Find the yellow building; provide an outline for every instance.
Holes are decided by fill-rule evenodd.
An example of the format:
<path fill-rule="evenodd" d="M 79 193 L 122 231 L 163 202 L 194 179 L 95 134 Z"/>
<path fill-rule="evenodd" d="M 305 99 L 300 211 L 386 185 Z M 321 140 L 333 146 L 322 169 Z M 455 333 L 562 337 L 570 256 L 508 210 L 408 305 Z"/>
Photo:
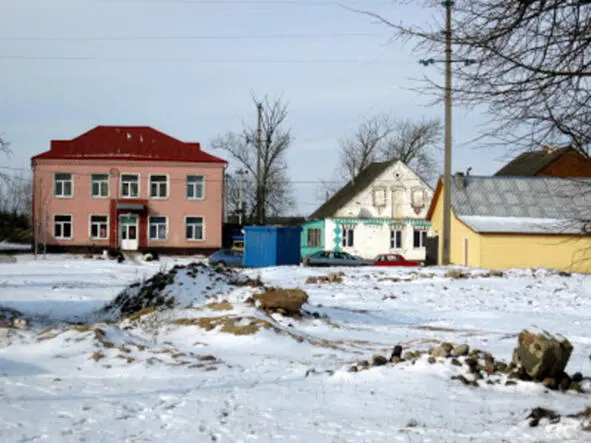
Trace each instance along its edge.
<path fill-rule="evenodd" d="M 492 269 L 501 269 L 543 267 L 575 272 L 591 273 L 591 179 L 565 179 L 553 177 L 510 177 L 500 176 L 488 177 L 466 176 L 457 173 L 452 179 L 451 264 Z M 443 225 L 443 181 L 439 180 L 426 218 L 431 221 L 433 233 L 437 237 L 438 259 L 441 264 L 441 236 Z"/>

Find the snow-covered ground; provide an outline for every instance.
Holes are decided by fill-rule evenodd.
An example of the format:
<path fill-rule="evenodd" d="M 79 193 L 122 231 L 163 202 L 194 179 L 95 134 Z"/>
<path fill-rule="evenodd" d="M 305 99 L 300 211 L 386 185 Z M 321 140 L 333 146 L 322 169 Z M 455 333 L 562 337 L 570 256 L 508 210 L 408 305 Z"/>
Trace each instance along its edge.
<path fill-rule="evenodd" d="M 0 241 L 0 250 L 15 250 L 13 251 L 20 250 L 26 251 L 32 249 L 32 246 L 30 244 L 14 243 L 7 242 L 3 241 Z"/>
<path fill-rule="evenodd" d="M 475 270 L 467 280 L 444 277 L 446 269 L 336 269 L 345 273 L 341 283 L 305 283 L 309 276 L 324 275 L 329 271 L 288 266 L 244 272 L 274 287 L 305 289 L 310 298 L 304 309 L 310 313 L 299 319 L 264 314 L 246 301 L 255 289 L 191 277 L 181 270 L 168 290 L 180 307 L 114 323 L 97 311 L 130 284 L 147 280 L 153 274 L 191 259 L 122 263 L 51 255 L 47 261 L 21 255 L 17 264 L 0 264 L 0 306 L 14 308 L 33 319 L 30 327 L 0 338 L 0 441 L 105 442 L 167 441 L 182 442 L 281 442 L 418 442 L 585 441 L 591 434 L 581 430 L 580 421 L 564 418 L 558 423 L 529 427 L 526 417 L 533 407 L 545 407 L 567 415 L 591 406 L 591 394 L 562 393 L 531 383 L 466 386 L 449 378 L 466 370 L 447 363 L 428 364 L 427 359 L 377 367 L 355 373 L 346 372 L 350 366 L 377 353 L 388 357 L 395 344 L 418 351 L 443 340 L 491 352 L 498 359 L 510 361 L 518 331 L 533 325 L 568 336 L 575 348 L 566 372 L 590 375 L 591 276 L 562 276 L 546 270 L 509 271 L 504 277 L 491 277 Z"/>

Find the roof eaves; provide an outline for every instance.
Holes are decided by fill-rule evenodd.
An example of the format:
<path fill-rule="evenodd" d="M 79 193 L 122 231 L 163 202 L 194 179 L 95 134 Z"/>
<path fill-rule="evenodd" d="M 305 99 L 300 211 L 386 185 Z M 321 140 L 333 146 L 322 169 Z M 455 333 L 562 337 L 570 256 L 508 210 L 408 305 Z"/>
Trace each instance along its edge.
<path fill-rule="evenodd" d="M 334 195 L 320 206 L 309 218 L 313 219 L 331 218 L 338 209 L 358 193 L 366 189 L 377 176 L 390 166 L 394 164 L 394 161 L 387 161 L 385 162 L 374 162 L 369 165 L 354 178 L 337 191 Z"/>

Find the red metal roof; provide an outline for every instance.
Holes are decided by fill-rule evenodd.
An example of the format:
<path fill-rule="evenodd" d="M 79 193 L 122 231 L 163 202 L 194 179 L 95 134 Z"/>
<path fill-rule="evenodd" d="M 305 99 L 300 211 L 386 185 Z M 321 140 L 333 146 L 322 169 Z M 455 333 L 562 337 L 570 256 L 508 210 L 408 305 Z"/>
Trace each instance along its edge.
<path fill-rule="evenodd" d="M 90 159 L 107 160 L 166 161 L 189 162 L 228 163 L 222 159 L 202 151 L 199 143 L 193 143 L 183 142 L 148 126 L 98 126 L 71 140 L 52 140 L 50 150 L 32 157 L 32 161 L 39 159 Z"/>

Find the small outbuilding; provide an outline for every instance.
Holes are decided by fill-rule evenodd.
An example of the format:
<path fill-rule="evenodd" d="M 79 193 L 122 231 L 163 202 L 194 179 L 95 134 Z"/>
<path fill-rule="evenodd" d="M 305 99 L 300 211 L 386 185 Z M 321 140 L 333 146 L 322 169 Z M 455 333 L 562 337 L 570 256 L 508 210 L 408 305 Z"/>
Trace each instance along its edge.
<path fill-rule="evenodd" d="M 451 189 L 452 214 L 451 219 L 451 264 L 496 269 L 543 267 L 569 271 L 591 273 L 591 180 L 553 177 L 519 177 L 503 176 L 483 177 L 455 174 Z M 441 233 L 443 229 L 443 181 L 439 181 L 426 218 L 432 223 L 433 232 L 437 238 L 438 259 L 441 264 Z"/>
<path fill-rule="evenodd" d="M 244 226 L 244 267 L 261 267 L 285 265 L 298 265 L 301 260 L 300 248 L 301 228 L 297 227 L 267 226 Z"/>

